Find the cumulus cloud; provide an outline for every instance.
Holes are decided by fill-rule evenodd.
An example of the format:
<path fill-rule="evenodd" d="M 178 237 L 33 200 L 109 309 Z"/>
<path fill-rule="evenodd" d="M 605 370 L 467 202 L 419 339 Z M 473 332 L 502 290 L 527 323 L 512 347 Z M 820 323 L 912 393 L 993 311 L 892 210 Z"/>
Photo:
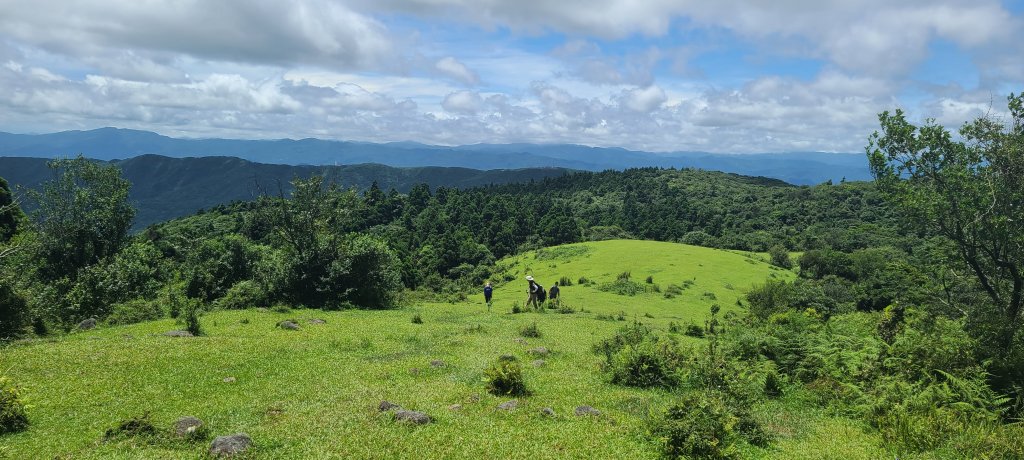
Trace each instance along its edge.
<path fill-rule="evenodd" d="M 620 98 L 620 103 L 626 108 L 633 111 L 647 113 L 656 109 L 666 102 L 667 98 L 664 90 L 656 85 L 652 85 L 645 88 L 641 88 L 625 91 Z"/>
<path fill-rule="evenodd" d="M 468 85 L 473 86 L 480 84 L 479 76 L 464 64 L 451 56 L 440 59 L 436 62 L 435 67 L 440 72 L 448 77 L 456 80 Z"/>
<path fill-rule="evenodd" d="M 172 53 L 188 55 L 198 59 L 279 65 L 310 63 L 333 68 L 362 68 L 380 65 L 379 60 L 392 54 L 392 44 L 385 27 L 377 20 L 354 11 L 340 3 L 327 0 L 299 0 L 288 2 L 269 0 L 228 0 L 213 2 L 180 2 L 169 0 L 112 3 L 104 0 L 84 0 L 75 2 L 72 11 L 67 2 L 59 0 L 38 0 L 31 2 L 4 1 L 0 24 L 5 36 L 25 45 L 38 47 L 52 53 L 88 59 L 92 57 L 117 58 L 125 49 L 133 53 L 136 60 L 153 60 L 148 54 Z"/>
<path fill-rule="evenodd" d="M 449 112 L 460 114 L 474 114 L 482 108 L 483 101 L 478 93 L 471 91 L 458 91 L 450 94 L 445 97 L 442 103 L 442 107 Z"/>

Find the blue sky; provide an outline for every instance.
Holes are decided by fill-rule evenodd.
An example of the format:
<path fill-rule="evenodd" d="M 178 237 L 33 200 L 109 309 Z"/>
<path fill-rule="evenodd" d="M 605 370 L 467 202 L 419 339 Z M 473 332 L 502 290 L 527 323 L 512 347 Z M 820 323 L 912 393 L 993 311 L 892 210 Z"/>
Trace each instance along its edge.
<path fill-rule="evenodd" d="M 275 138 L 313 137 L 377 142 L 412 141 L 446 145 L 513 142 L 570 143 L 658 151 L 705 151 L 729 153 L 807 151 L 859 152 L 877 125 L 877 112 L 901 107 L 918 120 L 929 116 L 952 128 L 984 113 L 1004 114 L 1007 93 L 1024 91 L 1024 1 L 972 0 L 720 1 L 674 0 L 348 0 L 222 0 L 216 1 L 0 0 L 0 131 L 34 133 L 109 126 L 149 130 L 176 137 Z"/>

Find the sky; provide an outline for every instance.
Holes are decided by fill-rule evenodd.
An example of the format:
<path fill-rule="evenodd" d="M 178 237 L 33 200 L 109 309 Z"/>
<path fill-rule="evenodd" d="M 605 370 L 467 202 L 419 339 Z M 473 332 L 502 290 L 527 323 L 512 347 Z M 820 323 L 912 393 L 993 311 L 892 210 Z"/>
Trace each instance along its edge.
<path fill-rule="evenodd" d="M 1024 92 L 1024 0 L 715 0 L 124 0 L 0 0 L 0 132 L 37 133 L 112 127 L 148 130 L 175 137 L 259 139 L 308 137 L 375 142 L 411 141 L 443 145 L 486 143 L 569 143 L 661 152 L 694 151 L 725 153 L 814 151 L 862 152 L 882 110 L 904 109 L 915 122 L 931 117 L 952 129 L 980 115 L 1004 116 L 1007 94 Z"/>

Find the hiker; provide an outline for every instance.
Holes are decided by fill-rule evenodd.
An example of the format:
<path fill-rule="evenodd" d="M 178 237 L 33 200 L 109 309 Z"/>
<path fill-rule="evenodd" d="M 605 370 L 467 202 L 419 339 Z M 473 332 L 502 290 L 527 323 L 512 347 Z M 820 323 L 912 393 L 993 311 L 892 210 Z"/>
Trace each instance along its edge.
<path fill-rule="evenodd" d="M 536 282 L 532 276 L 528 275 L 526 278 L 529 283 L 528 292 L 529 296 L 526 302 L 526 306 L 532 304 L 535 309 L 540 308 L 540 306 L 544 301 L 546 296 L 546 292 L 542 286 Z"/>
<path fill-rule="evenodd" d="M 552 308 L 556 307 L 560 304 L 559 297 L 560 291 L 559 286 L 557 281 L 553 283 L 553 284 L 549 291 L 548 295 L 548 299 L 552 304 Z"/>
<path fill-rule="evenodd" d="M 489 312 L 492 305 L 492 295 L 493 289 L 489 280 L 485 285 L 483 290 L 485 301 Z"/>

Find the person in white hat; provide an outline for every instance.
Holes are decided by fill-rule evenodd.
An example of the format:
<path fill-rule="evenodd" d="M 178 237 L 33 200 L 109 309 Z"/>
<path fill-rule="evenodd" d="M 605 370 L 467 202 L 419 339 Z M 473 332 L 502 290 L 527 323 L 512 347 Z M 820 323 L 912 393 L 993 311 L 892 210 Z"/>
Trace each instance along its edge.
<path fill-rule="evenodd" d="M 528 293 L 529 295 L 527 300 L 525 306 L 528 306 L 532 304 L 535 309 L 539 308 L 541 300 L 540 298 L 541 294 L 544 288 L 539 285 L 530 274 L 525 277 L 529 284 L 528 289 Z"/>

